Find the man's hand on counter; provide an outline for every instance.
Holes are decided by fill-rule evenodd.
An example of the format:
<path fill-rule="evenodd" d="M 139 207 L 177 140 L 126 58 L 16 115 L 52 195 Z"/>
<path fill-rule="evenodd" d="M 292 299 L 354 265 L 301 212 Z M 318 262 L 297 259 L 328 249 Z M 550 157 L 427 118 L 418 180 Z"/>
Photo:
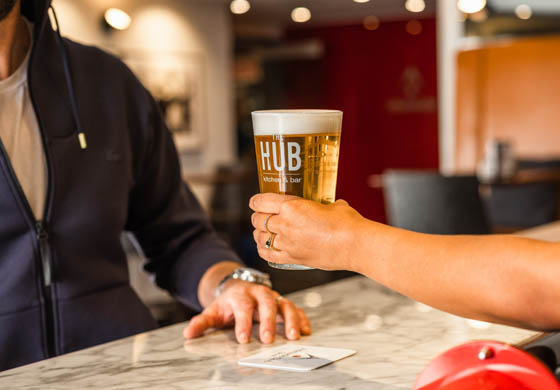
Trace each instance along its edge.
<path fill-rule="evenodd" d="M 264 286 L 237 280 L 232 280 L 227 282 L 219 297 L 207 306 L 202 313 L 192 318 L 189 324 L 184 330 L 184 337 L 188 339 L 199 337 L 208 329 L 234 326 L 236 337 L 239 343 L 248 343 L 250 339 L 253 321 L 259 322 L 259 335 L 261 342 L 268 344 L 274 341 L 276 330 L 276 323 L 283 321 L 285 325 L 285 335 L 290 340 L 298 340 L 302 334 L 307 335 L 311 334 L 310 322 L 302 309 L 286 298 L 282 297 L 276 292 Z"/>

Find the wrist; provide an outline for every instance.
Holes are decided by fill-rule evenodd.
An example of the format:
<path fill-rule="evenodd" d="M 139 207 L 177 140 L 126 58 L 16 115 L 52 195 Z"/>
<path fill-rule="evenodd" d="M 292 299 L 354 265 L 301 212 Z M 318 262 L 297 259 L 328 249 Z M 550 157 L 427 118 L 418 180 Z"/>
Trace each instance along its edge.
<path fill-rule="evenodd" d="M 204 273 L 199 283 L 198 290 L 198 296 L 200 304 L 204 308 L 210 305 L 214 301 L 216 288 L 225 277 L 241 266 L 239 263 L 231 261 L 224 261 L 215 264 Z"/>
<path fill-rule="evenodd" d="M 357 235 L 354 246 L 355 250 L 352 254 L 350 263 L 351 267 L 351 271 L 370 277 L 371 269 L 377 268 L 377 264 L 382 257 L 380 252 L 382 249 L 378 243 L 383 240 L 383 229 L 387 226 L 363 218 L 357 230 Z"/>

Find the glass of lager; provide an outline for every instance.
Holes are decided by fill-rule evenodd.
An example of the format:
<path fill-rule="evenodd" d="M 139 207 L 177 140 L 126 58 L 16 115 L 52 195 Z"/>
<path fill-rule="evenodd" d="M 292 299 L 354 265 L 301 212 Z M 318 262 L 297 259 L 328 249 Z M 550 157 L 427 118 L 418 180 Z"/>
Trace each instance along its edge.
<path fill-rule="evenodd" d="M 260 188 L 261 193 L 268 192 L 298 196 L 325 204 L 335 202 L 335 197 L 342 118 L 342 112 L 335 110 L 266 110 L 252 112 L 253 127 Z M 292 270 L 303 270 L 312 268 L 295 264 L 278 264 L 269 262 L 270 267 Z"/>

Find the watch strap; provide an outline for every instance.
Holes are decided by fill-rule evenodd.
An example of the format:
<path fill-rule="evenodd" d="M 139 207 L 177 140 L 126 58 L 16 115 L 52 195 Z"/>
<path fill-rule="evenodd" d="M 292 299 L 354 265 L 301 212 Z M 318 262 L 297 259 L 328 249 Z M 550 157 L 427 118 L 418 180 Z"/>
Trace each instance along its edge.
<path fill-rule="evenodd" d="M 267 287 L 272 288 L 272 283 L 271 283 L 269 275 L 265 273 L 251 268 L 245 267 L 241 267 L 236 269 L 221 280 L 218 285 L 215 292 L 215 297 L 218 297 L 221 293 L 225 285 L 230 279 L 239 280 L 247 282 L 266 286 Z"/>

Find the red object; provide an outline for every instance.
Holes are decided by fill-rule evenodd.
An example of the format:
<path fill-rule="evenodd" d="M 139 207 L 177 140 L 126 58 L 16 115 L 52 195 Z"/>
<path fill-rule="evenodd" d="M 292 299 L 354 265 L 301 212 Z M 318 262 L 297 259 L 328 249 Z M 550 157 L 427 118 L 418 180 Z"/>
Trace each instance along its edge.
<path fill-rule="evenodd" d="M 305 27 L 290 31 L 287 37 L 293 41 L 303 41 L 313 38 L 323 42 L 325 50 L 324 57 L 314 61 L 297 61 L 287 64 L 284 101 L 279 102 L 283 108 L 328 108 L 339 109 L 344 112 L 337 194 L 337 198 L 345 199 L 365 217 L 381 222 L 385 221 L 384 203 L 381 189 L 370 187 L 371 175 L 379 175 L 387 169 L 438 169 L 437 77 L 436 46 L 436 19 L 421 19 L 422 31 L 418 36 L 407 32 L 407 21 L 384 22 L 374 31 L 366 30 L 362 25 Z"/>
<path fill-rule="evenodd" d="M 430 363 L 417 378 L 413 390 L 560 390 L 560 385 L 548 368 L 535 358 L 523 351 L 508 345 L 493 341 L 474 341 L 451 349 L 439 356 Z"/>

